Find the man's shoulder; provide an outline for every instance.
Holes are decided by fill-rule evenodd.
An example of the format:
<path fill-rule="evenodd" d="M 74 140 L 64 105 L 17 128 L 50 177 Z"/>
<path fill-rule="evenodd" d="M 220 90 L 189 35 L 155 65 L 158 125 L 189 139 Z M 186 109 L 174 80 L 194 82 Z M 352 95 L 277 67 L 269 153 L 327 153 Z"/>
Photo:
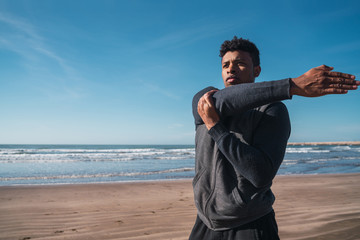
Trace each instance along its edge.
<path fill-rule="evenodd" d="M 216 90 L 214 89 L 218 90 L 218 89 L 212 86 L 207 86 L 209 87 L 206 87 L 199 91 L 194 95 L 193 99 L 198 98 L 199 100 L 201 96 L 202 96 L 207 92 L 212 90 Z"/>
<path fill-rule="evenodd" d="M 203 122 L 201 118 L 198 113 L 197 109 L 199 100 L 205 93 L 212 90 L 217 89 L 217 88 L 210 86 L 201 90 L 195 94 L 192 100 L 192 108 L 193 116 L 195 120 L 195 125 L 199 125 L 204 123 Z"/>
<path fill-rule="evenodd" d="M 197 105 L 200 98 L 206 93 L 212 90 L 218 89 L 212 86 L 208 86 L 210 87 L 207 87 L 201 90 L 194 95 L 192 102 L 193 109 L 197 109 Z"/>

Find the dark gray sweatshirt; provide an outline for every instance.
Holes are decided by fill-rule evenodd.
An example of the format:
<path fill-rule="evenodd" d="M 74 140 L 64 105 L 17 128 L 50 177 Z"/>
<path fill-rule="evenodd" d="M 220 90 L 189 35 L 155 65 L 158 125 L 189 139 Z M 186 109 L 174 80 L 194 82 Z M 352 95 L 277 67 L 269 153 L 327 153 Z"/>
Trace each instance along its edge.
<path fill-rule="evenodd" d="M 228 87 L 217 92 L 213 96 L 215 106 L 222 120 L 208 131 L 197 111 L 197 104 L 202 95 L 215 88 L 211 87 L 202 90 L 194 96 L 192 105 L 196 128 L 195 146 L 196 150 L 195 159 L 195 175 L 193 182 L 195 204 L 198 210 L 198 216 L 209 228 L 216 231 L 231 229 L 255 220 L 265 215 L 273 210 L 272 206 L 275 198 L 270 188 L 273 180 L 283 160 L 290 131 L 290 122 L 287 110 L 284 104 L 278 101 L 292 98 L 289 93 L 290 87 L 290 78 L 278 81 L 244 84 Z"/>

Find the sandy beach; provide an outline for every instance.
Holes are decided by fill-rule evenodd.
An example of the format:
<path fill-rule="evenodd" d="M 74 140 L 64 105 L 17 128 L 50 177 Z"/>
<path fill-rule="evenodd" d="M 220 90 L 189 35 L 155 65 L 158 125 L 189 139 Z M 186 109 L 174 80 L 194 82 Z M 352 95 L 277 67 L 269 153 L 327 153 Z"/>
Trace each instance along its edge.
<path fill-rule="evenodd" d="M 0 239 L 81 239 L 94 239 L 98 240 L 113 239 L 165 239 L 187 239 L 190 232 L 196 216 L 196 210 L 194 206 L 191 180 L 177 180 L 152 182 L 67 185 L 37 186 L 22 186 L 0 187 Z M 275 208 L 281 239 L 303 240 L 308 239 L 360 239 L 360 174 L 277 176 L 274 182 L 273 190 L 277 198 Z"/>

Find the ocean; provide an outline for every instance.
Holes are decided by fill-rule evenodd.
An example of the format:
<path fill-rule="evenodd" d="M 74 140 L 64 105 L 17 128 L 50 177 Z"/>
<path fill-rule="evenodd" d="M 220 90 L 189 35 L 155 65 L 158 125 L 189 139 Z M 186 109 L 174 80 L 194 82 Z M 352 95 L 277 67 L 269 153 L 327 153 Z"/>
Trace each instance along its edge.
<path fill-rule="evenodd" d="M 194 177 L 194 166 L 195 150 L 193 145 L 0 145 L 0 186 L 21 185 L 56 184 L 67 184 L 92 183 L 160 180 L 183 179 L 190 179 Z M 279 170 L 277 175 L 356 173 L 360 172 L 360 145 L 313 145 L 309 146 L 299 145 L 292 145 L 287 147 L 285 158 Z"/>

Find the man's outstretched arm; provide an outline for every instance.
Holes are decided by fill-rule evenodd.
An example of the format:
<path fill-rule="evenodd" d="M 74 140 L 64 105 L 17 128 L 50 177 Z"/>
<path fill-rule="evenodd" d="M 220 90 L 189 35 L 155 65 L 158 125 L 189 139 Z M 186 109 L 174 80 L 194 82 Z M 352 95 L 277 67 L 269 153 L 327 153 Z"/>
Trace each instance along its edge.
<path fill-rule="evenodd" d="M 212 98 L 213 103 L 220 117 L 232 116 L 234 114 L 238 114 L 252 108 L 276 101 L 284 100 L 290 98 L 294 95 L 306 97 L 318 97 L 330 94 L 345 94 L 350 90 L 356 90 L 360 84 L 360 81 L 355 80 L 355 76 L 353 75 L 339 72 L 332 72 L 333 68 L 323 65 L 311 69 L 299 77 L 290 79 L 290 83 L 287 89 L 286 85 L 287 81 L 285 80 L 248 84 L 241 84 L 223 89 L 213 93 Z M 201 100 L 202 96 L 195 96 L 193 103 L 193 111 L 196 123 L 199 124 L 199 120 L 204 122 L 198 113 L 198 103 Z M 209 124 L 211 125 L 206 125 L 208 130 L 216 124 Z M 276 86 L 280 86 L 280 90 L 274 89 Z M 286 95 L 283 91 L 287 91 L 288 97 Z M 198 95 L 206 93 L 201 91 Z"/>

